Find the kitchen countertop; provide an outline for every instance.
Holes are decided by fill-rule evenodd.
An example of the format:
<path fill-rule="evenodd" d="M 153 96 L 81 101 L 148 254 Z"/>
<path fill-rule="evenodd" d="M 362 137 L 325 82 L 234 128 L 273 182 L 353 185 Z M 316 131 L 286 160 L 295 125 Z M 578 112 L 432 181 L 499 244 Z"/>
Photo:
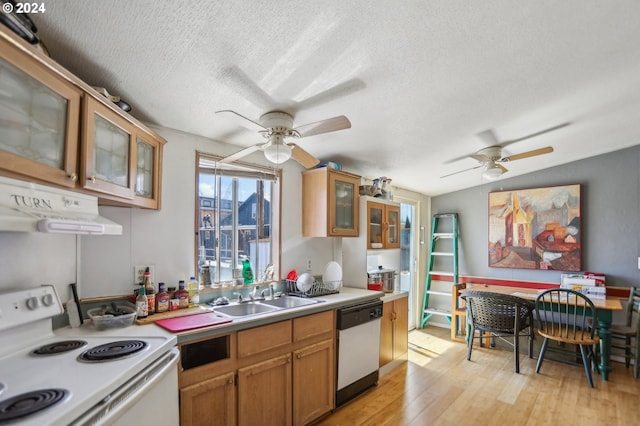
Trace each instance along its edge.
<path fill-rule="evenodd" d="M 348 287 L 342 287 L 339 293 L 312 298 L 320 301 L 319 303 L 288 309 L 236 318 L 231 322 L 223 324 L 175 333 L 172 333 L 153 323 L 145 325 L 134 325 L 129 327 L 103 330 L 96 330 L 88 319 L 80 328 L 63 327 L 55 330 L 55 334 L 67 337 L 97 334 L 104 336 L 130 338 L 137 337 L 141 338 L 145 337 L 162 336 L 168 337 L 178 344 L 215 336 L 226 333 L 255 327 L 333 309 L 339 308 L 381 298 L 386 301 L 402 297 L 407 293 L 388 293 Z"/>

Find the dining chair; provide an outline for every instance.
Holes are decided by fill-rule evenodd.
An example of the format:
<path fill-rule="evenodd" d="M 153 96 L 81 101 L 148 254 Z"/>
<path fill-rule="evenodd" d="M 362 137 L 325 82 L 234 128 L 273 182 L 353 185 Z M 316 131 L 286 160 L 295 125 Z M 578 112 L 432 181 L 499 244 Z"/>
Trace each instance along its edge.
<path fill-rule="evenodd" d="M 492 348 L 495 344 L 494 338 L 497 337 L 513 346 L 514 350 L 515 372 L 519 374 L 519 339 L 522 335 L 528 337 L 528 357 L 533 358 L 533 340 L 534 336 L 533 321 L 533 303 L 522 298 L 506 294 L 472 290 L 463 292 L 461 298 L 465 300 L 467 307 L 467 320 L 470 327 L 467 343 L 468 349 L 467 360 L 471 359 L 474 339 L 479 339 L 481 347 L 483 334 L 489 333 Z M 475 336 L 477 331 L 479 335 Z"/>
<path fill-rule="evenodd" d="M 609 329 L 612 339 L 612 347 L 624 349 L 625 355 L 625 364 L 628 369 L 632 358 L 634 362 L 634 368 L 633 373 L 636 380 L 639 376 L 640 370 L 640 288 L 632 286 L 626 308 L 626 319 L 625 324 L 619 324 L 613 323 Z M 623 343 L 618 343 L 621 339 Z"/>
<path fill-rule="evenodd" d="M 543 291 L 537 296 L 535 306 L 537 318 L 539 322 L 538 334 L 544 338 L 536 367 L 536 373 L 539 373 L 548 345 L 549 341 L 555 341 L 560 343 L 577 345 L 580 349 L 583 364 L 590 387 L 594 387 L 591 372 L 590 360 L 595 359 L 593 348 L 599 341 L 599 337 L 595 333 L 595 328 L 589 325 L 596 322 L 596 311 L 593 302 L 586 296 L 576 291 L 569 289 L 556 288 Z"/>

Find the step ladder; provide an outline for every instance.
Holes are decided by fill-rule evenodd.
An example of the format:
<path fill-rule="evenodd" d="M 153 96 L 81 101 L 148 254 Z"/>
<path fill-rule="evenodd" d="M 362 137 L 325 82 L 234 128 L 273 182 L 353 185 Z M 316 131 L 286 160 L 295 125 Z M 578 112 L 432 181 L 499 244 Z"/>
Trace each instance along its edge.
<path fill-rule="evenodd" d="M 434 215 L 432 224 L 431 241 L 426 282 L 422 312 L 421 329 L 425 326 L 430 318 L 435 315 L 445 316 L 449 322 L 451 322 L 452 310 L 438 309 L 430 307 L 430 296 L 435 295 L 451 297 L 453 287 L 449 292 L 431 290 L 432 278 L 435 275 L 452 277 L 452 282 L 453 286 L 458 285 L 458 218 L 457 213 L 443 213 Z M 438 267 L 447 268 L 444 270 L 433 270 L 437 263 Z M 447 232 L 441 232 L 442 228 L 446 228 Z M 436 259 L 444 259 L 436 263 Z M 453 332 L 454 323 L 452 324 L 452 336 Z M 451 241 L 446 243 L 447 239 Z"/>

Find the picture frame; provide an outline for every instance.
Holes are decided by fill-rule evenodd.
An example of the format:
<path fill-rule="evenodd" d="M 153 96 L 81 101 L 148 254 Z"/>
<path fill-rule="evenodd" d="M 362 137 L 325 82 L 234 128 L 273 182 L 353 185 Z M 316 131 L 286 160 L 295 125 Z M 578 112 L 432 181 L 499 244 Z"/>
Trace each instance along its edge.
<path fill-rule="evenodd" d="M 488 198 L 489 219 L 488 230 L 488 252 L 489 267 L 502 268 L 525 269 L 556 270 L 573 272 L 582 270 L 581 184 L 490 192 Z"/>

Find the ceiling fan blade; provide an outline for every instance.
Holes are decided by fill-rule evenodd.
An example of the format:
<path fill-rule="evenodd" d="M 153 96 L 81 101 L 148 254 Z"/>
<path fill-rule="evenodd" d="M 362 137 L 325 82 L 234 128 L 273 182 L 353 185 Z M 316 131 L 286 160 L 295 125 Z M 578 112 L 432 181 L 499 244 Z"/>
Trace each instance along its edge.
<path fill-rule="evenodd" d="M 217 162 L 221 163 L 231 163 L 254 152 L 263 148 L 267 143 L 261 143 L 243 149 L 222 159 Z"/>
<path fill-rule="evenodd" d="M 350 128 L 351 124 L 347 117 L 343 116 L 337 116 L 335 117 L 309 124 L 303 125 L 293 129 L 293 133 L 300 137 L 304 137 L 346 129 Z"/>
<path fill-rule="evenodd" d="M 506 141 L 501 144 L 502 147 L 506 146 L 510 144 L 522 141 L 547 133 L 563 128 L 570 125 L 570 122 L 566 122 L 537 132 L 512 140 Z"/>
<path fill-rule="evenodd" d="M 513 161 L 520 159 L 536 156 L 553 152 L 553 147 L 547 147 L 525 152 L 505 157 L 499 160 L 500 162 Z"/>
<path fill-rule="evenodd" d="M 477 154 L 473 154 L 469 156 L 469 157 L 473 158 L 478 161 L 482 163 L 484 163 L 492 160 L 491 159 L 485 155 Z"/>
<path fill-rule="evenodd" d="M 320 161 L 312 155 L 297 145 L 292 143 L 286 144 L 292 147 L 292 157 L 304 167 L 307 169 L 309 169 L 316 166 Z"/>
<path fill-rule="evenodd" d="M 484 164 L 480 164 L 480 165 L 470 168 L 462 170 L 452 173 L 442 176 L 439 178 L 444 178 L 461 173 L 471 170 L 473 170 L 484 166 Z"/>
<path fill-rule="evenodd" d="M 495 164 L 496 167 L 501 169 L 503 174 L 507 172 L 508 170 L 508 169 L 500 164 Z"/>
<path fill-rule="evenodd" d="M 492 129 L 488 129 L 481 132 L 476 135 L 479 138 L 488 146 L 490 146 L 499 145 L 500 143 L 497 138 L 493 130 Z"/>
<path fill-rule="evenodd" d="M 221 110 L 214 113 L 224 117 L 231 122 L 233 122 L 240 126 L 252 131 L 261 131 L 266 130 L 262 125 L 234 111 L 230 110 Z"/>

